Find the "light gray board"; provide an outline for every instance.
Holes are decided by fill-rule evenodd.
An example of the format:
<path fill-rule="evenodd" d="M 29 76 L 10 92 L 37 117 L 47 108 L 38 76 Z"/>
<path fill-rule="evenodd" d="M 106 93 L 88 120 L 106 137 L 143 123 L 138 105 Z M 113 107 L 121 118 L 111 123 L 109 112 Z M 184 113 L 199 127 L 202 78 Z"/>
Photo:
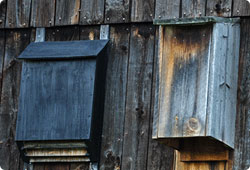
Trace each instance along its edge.
<path fill-rule="evenodd" d="M 155 13 L 155 19 L 164 19 L 175 18 L 179 18 L 180 4 L 180 0 L 156 0 Z"/>
<path fill-rule="evenodd" d="M 170 137 L 205 136 L 206 115 L 207 93 L 208 88 L 209 50 L 212 26 L 196 26 L 194 27 L 165 27 L 164 30 L 163 50 L 160 78 L 160 98 L 159 117 L 158 136 L 159 138 Z M 195 34 L 196 38 L 193 38 Z"/>
<path fill-rule="evenodd" d="M 211 136 L 223 142 L 232 148 L 234 148 L 234 138 L 236 111 L 237 85 L 239 54 L 239 47 L 240 29 L 239 24 L 228 24 L 218 23 L 214 25 L 213 38 L 213 45 L 211 49 L 213 51 L 210 63 L 210 78 L 208 103 L 207 116 L 207 136 Z"/>

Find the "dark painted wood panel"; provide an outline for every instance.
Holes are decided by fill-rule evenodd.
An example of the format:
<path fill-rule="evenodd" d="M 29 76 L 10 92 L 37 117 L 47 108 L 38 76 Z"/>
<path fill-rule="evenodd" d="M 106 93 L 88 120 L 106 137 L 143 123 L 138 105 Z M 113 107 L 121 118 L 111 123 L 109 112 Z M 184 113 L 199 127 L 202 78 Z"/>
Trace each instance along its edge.
<path fill-rule="evenodd" d="M 173 167 L 174 151 L 173 149 L 167 146 L 162 144 L 158 141 L 152 139 L 153 132 L 153 125 L 154 127 L 153 121 L 154 115 L 157 115 L 159 110 L 158 109 L 158 98 L 159 80 L 159 76 L 158 71 L 159 67 L 158 52 L 158 43 L 159 31 L 158 27 L 157 27 L 155 35 L 155 48 L 154 63 L 153 80 L 152 89 L 151 110 L 150 127 L 148 152 L 147 169 L 150 170 L 164 170 L 169 169 L 167 170 L 172 170 Z"/>
<path fill-rule="evenodd" d="M 99 24 L 103 23 L 104 17 L 104 10 L 105 0 L 81 0 L 81 13 L 80 24 L 84 25 Z"/>
<path fill-rule="evenodd" d="M 241 24 L 241 42 L 240 55 L 239 72 L 238 91 L 237 114 L 235 130 L 235 135 L 236 133 L 235 140 L 234 163 L 234 169 L 236 170 L 247 169 L 250 167 L 250 135 L 249 131 L 250 127 L 250 94 L 249 96 L 250 88 L 250 31 L 249 33 L 250 27 L 250 19 L 242 19 Z"/>
<path fill-rule="evenodd" d="M 132 0 L 131 19 L 132 22 L 151 22 L 153 21 L 155 6 L 155 0 Z"/>
<path fill-rule="evenodd" d="M 205 16 L 206 1 L 204 0 L 183 0 L 182 3 L 182 17 L 196 17 Z"/>
<path fill-rule="evenodd" d="M 165 19 L 174 18 L 178 18 L 180 17 L 179 12 L 180 14 L 180 6 L 181 0 L 156 0 L 155 13 L 155 19 Z"/>
<path fill-rule="evenodd" d="M 45 35 L 45 41 L 66 41 L 79 40 L 79 26 L 69 26 L 67 27 L 60 27 L 50 28 L 46 28 Z"/>
<path fill-rule="evenodd" d="M 130 22 L 130 0 L 106 0 L 105 3 L 105 23 L 126 23 Z"/>
<path fill-rule="evenodd" d="M 56 26 L 69 25 L 74 25 L 79 23 L 79 18 L 80 12 L 79 14 L 80 4 L 80 0 L 56 0 L 56 13 L 55 24 Z"/>
<path fill-rule="evenodd" d="M 122 165 L 122 169 L 131 170 L 137 169 L 138 170 L 145 170 L 147 166 L 148 140 L 149 132 L 150 112 L 152 80 L 153 72 L 154 41 L 154 35 L 155 29 L 150 25 L 146 25 L 142 24 L 144 25 L 132 26 L 131 30 L 130 47 L 129 59 L 128 74 L 128 79 L 126 101 L 126 111 L 124 127 L 124 139 L 123 146 Z"/>
<path fill-rule="evenodd" d="M 31 20 L 31 21 L 30 25 L 34 27 L 47 27 L 54 26 L 55 8 L 55 6 L 56 0 L 32 0 Z"/>
<path fill-rule="evenodd" d="M 232 0 L 209 0 L 207 1 L 206 12 L 206 16 L 215 16 L 226 17 L 230 17 L 232 12 Z"/>
<path fill-rule="evenodd" d="M 249 0 L 234 0 L 233 12 L 233 16 L 250 16 L 250 4 Z"/>
<path fill-rule="evenodd" d="M 100 26 L 94 25 L 96 26 L 80 26 L 80 40 L 96 40 L 100 39 Z"/>
<path fill-rule="evenodd" d="M 21 63 L 15 59 L 25 47 L 29 44 L 30 40 L 30 30 L 26 29 L 22 29 L 17 31 L 8 30 L 6 33 L 6 41 L 4 61 L 3 72 L 3 78 L 1 100 L 0 114 L 1 116 L 1 130 L 2 128 L 1 134 L 4 138 L 2 139 L 4 146 L 0 151 L 0 155 L 4 156 L 0 163 L 3 169 L 19 170 L 20 159 L 19 152 L 16 145 L 15 141 L 16 127 L 16 123 L 18 104 L 19 89 L 20 83 Z"/>
<path fill-rule="evenodd" d="M 102 140 L 102 146 L 100 166 L 100 170 L 112 170 L 121 168 L 122 150 L 123 142 L 124 126 L 125 110 L 126 96 L 127 74 L 128 60 L 129 46 L 130 28 L 125 25 L 118 25 L 116 26 L 111 26 L 110 31 L 110 44 L 108 48 L 108 59 L 106 83 L 106 90 L 104 116 Z"/>
<path fill-rule="evenodd" d="M 29 27 L 30 16 L 31 4 L 31 0 L 8 0 L 7 7 L 7 11 L 6 22 L 5 27 L 8 28 L 22 28 Z"/>
<path fill-rule="evenodd" d="M 7 0 L 4 0 L 0 1 L 0 28 L 4 28 L 5 20 L 6 12 L 7 4 Z"/>

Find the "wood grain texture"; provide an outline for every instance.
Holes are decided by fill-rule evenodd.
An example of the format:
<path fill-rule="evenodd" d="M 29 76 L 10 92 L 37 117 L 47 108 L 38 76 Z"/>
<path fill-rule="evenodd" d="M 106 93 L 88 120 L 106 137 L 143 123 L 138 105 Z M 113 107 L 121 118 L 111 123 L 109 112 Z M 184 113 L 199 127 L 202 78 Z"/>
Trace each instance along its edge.
<path fill-rule="evenodd" d="M 71 163 L 70 168 L 70 170 L 89 170 L 90 168 L 89 167 L 89 163 Z"/>
<path fill-rule="evenodd" d="M 100 170 L 112 170 L 121 168 L 123 139 L 124 129 L 125 108 L 126 100 L 126 96 L 127 74 L 128 60 L 129 46 L 130 28 L 125 25 L 121 25 L 117 26 L 110 26 L 110 44 L 108 48 L 108 52 L 109 56 L 107 68 L 106 87 L 104 119 L 102 139 L 102 146 L 100 166 Z"/>
<path fill-rule="evenodd" d="M 99 40 L 100 38 L 100 26 L 80 26 L 80 40 Z"/>
<path fill-rule="evenodd" d="M 250 2 L 247 0 L 234 0 L 233 13 L 232 15 L 235 16 L 250 16 Z"/>
<path fill-rule="evenodd" d="M 66 41 L 79 40 L 79 27 L 77 26 L 69 26 L 65 27 L 60 27 L 50 28 L 46 28 L 45 33 L 45 41 Z"/>
<path fill-rule="evenodd" d="M 48 164 L 45 164 L 45 166 L 44 170 L 70 170 L 70 164 L 68 163 L 58 163 L 50 164 L 52 163 Z"/>
<path fill-rule="evenodd" d="M 6 40 L 4 61 L 3 72 L 3 78 L 1 100 L 0 114 L 1 124 L 1 137 L 0 141 L 3 141 L 3 146 L 0 150 L 1 159 L 0 160 L 0 164 L 3 169 L 10 169 L 17 170 L 19 169 L 20 159 L 19 152 L 16 145 L 15 141 L 16 127 L 16 123 L 18 104 L 19 89 L 20 83 L 21 63 L 15 59 L 25 47 L 29 44 L 30 40 L 30 30 L 22 29 L 23 30 L 14 31 L 10 30 L 6 32 Z"/>
<path fill-rule="evenodd" d="M 174 18 L 178 18 L 180 17 L 179 12 L 180 14 L 180 2 L 182 1 L 178 0 L 156 0 L 155 13 L 155 19 L 165 19 Z"/>
<path fill-rule="evenodd" d="M 238 74 L 234 74 L 238 72 L 239 52 L 240 36 L 240 32 L 239 24 L 227 23 L 229 24 L 219 23 L 214 26 L 213 33 L 213 52 L 211 56 L 210 65 L 210 71 L 208 96 L 207 119 L 207 127 L 206 136 L 212 136 L 217 139 L 224 142 L 224 143 L 233 148 L 234 146 L 235 124 L 236 112 L 237 80 Z"/>
<path fill-rule="evenodd" d="M 226 17 L 230 17 L 232 12 L 232 0 L 207 0 L 209 1 L 205 1 L 207 2 L 206 9 L 206 16 L 213 16 Z"/>
<path fill-rule="evenodd" d="M 166 136 L 171 137 L 175 137 L 194 136 L 205 135 L 206 119 L 206 106 L 207 96 L 206 92 L 208 87 L 208 73 L 209 59 L 207 56 L 209 53 L 209 46 L 211 37 L 211 27 L 207 26 L 193 26 L 192 28 L 188 27 L 166 27 L 164 31 L 164 39 L 162 57 L 162 64 L 160 64 L 162 68 L 160 75 L 160 92 L 161 92 L 159 100 L 160 104 L 158 134 L 159 138 Z"/>
<path fill-rule="evenodd" d="M 56 0 L 32 0 L 31 20 L 31 21 L 30 25 L 34 27 L 49 27 L 54 26 L 55 10 L 55 6 Z"/>
<path fill-rule="evenodd" d="M 130 0 L 106 0 L 105 3 L 105 23 L 126 23 L 130 22 Z"/>
<path fill-rule="evenodd" d="M 5 26 L 5 20 L 6 12 L 7 4 L 7 0 L 4 0 L 0 2 L 0 28 L 4 28 Z"/>
<path fill-rule="evenodd" d="M 158 49 L 158 45 L 159 29 L 156 29 L 155 38 L 155 47 L 154 64 L 153 79 L 151 103 L 151 115 L 149 139 L 148 154 L 147 165 L 147 169 L 150 170 L 165 170 L 167 169 L 172 170 L 173 168 L 174 150 L 171 148 L 162 144 L 156 140 L 152 139 L 155 135 L 153 131 L 154 130 L 153 126 L 157 126 L 153 123 L 153 117 L 156 121 L 155 115 L 157 115 L 158 111 L 158 107 L 159 79 L 158 68 L 159 70 Z"/>
<path fill-rule="evenodd" d="M 202 0 L 183 0 L 182 3 L 182 17 L 198 17 L 205 16 L 206 1 Z"/>
<path fill-rule="evenodd" d="M 155 0 L 143 0 L 145 1 L 139 0 L 132 0 L 131 19 L 132 22 L 151 22 L 153 21 L 155 6 Z"/>
<path fill-rule="evenodd" d="M 56 26 L 69 25 L 74 25 L 79 23 L 79 18 L 80 0 L 56 0 L 56 13 L 55 24 Z"/>
<path fill-rule="evenodd" d="M 5 32 L 4 30 L 0 30 L 0 96 L 1 96 L 2 86 L 3 70 L 4 58 L 5 42 Z M 0 104 L 1 102 L 1 98 L 0 99 Z"/>
<path fill-rule="evenodd" d="M 241 45 L 240 52 L 239 75 L 238 87 L 237 108 L 237 114 L 235 130 L 235 135 L 236 133 L 235 140 L 234 163 L 234 170 L 248 169 L 250 166 L 250 154 L 249 156 L 250 148 L 250 135 L 249 131 L 250 127 L 250 93 L 249 95 L 250 89 L 250 31 L 249 33 L 250 27 L 250 19 L 242 19 L 241 26 Z"/>
<path fill-rule="evenodd" d="M 24 28 L 29 27 L 30 16 L 31 4 L 31 0 L 8 0 L 7 7 L 7 13 L 5 27 L 8 28 Z"/>
<path fill-rule="evenodd" d="M 105 0 L 81 0 L 81 13 L 80 24 L 83 25 L 90 25 L 99 24 L 103 23 L 104 19 L 104 12 Z"/>
<path fill-rule="evenodd" d="M 140 25 L 132 26 L 131 32 L 130 45 L 129 61 L 128 72 L 128 79 L 126 101 L 126 111 L 124 129 L 124 139 L 123 148 L 122 165 L 122 169 L 133 170 L 135 169 L 140 170 L 145 170 L 147 166 L 147 160 L 148 140 L 149 132 L 150 112 L 152 80 L 154 48 L 154 35 L 155 29 L 151 26 L 142 25 L 144 24 Z"/>

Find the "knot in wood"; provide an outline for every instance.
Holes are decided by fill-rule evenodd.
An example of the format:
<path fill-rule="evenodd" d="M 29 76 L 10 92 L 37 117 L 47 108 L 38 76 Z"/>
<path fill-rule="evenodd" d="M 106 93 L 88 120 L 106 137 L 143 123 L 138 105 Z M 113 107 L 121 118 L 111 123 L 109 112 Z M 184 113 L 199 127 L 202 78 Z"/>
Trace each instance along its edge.
<path fill-rule="evenodd" d="M 196 118 L 190 118 L 187 122 L 185 126 L 186 126 L 185 131 L 185 135 L 188 136 L 192 136 L 198 134 L 199 134 L 200 130 L 201 130 L 201 126 L 199 120 Z"/>

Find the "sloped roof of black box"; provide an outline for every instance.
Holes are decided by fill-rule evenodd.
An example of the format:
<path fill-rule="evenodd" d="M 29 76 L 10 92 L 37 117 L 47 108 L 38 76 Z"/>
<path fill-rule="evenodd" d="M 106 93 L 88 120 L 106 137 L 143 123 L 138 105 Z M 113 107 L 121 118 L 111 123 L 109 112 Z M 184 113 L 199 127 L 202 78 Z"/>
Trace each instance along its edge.
<path fill-rule="evenodd" d="M 84 40 L 80 41 L 75 41 L 55 42 L 39 42 L 31 43 L 21 54 L 21 55 L 17 58 L 22 59 L 36 60 L 61 59 L 80 58 L 93 57 L 97 56 L 104 48 L 107 44 L 109 40 Z"/>

